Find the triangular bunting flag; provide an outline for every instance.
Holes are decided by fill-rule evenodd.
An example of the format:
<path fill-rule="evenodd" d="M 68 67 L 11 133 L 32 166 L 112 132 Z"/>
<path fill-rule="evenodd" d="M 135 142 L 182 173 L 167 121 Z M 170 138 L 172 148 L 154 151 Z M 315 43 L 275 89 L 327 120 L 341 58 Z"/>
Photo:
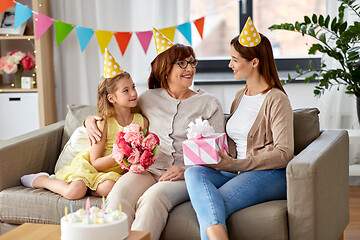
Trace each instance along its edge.
<path fill-rule="evenodd" d="M 114 33 L 116 40 L 121 51 L 121 52 L 123 56 L 125 52 L 129 42 L 132 35 L 132 32 L 118 32 Z"/>
<path fill-rule="evenodd" d="M 75 28 L 77 32 L 79 42 L 81 49 L 82 53 L 86 47 L 88 43 L 93 35 L 94 31 L 92 29 L 83 27 L 76 26 Z"/>
<path fill-rule="evenodd" d="M 14 29 L 16 29 L 29 19 L 32 15 L 32 10 L 29 8 L 20 3 L 16 3 L 15 16 L 14 25 Z"/>
<path fill-rule="evenodd" d="M 175 27 L 171 27 L 160 29 L 158 30 L 164 35 L 172 42 L 174 41 L 175 31 L 176 27 L 174 26 Z"/>
<path fill-rule="evenodd" d="M 104 54 L 105 49 L 108 45 L 110 43 L 112 36 L 113 38 L 114 33 L 110 31 L 99 30 L 95 30 L 95 32 L 100 49 L 102 54 Z"/>
<path fill-rule="evenodd" d="M 0 13 L 4 12 L 6 10 L 15 4 L 16 3 L 12 0 L 1 0 L 0 3 Z"/>
<path fill-rule="evenodd" d="M 53 23 L 54 21 L 55 20 L 47 16 L 40 13 L 36 13 L 35 11 L 34 15 L 35 21 L 35 37 L 37 41 L 45 32 Z"/>
<path fill-rule="evenodd" d="M 34 14 L 35 26 L 35 39 L 38 40 L 49 28 L 54 22 L 54 18 L 53 20 L 52 18 L 47 16 L 40 13 L 35 12 Z"/>
<path fill-rule="evenodd" d="M 145 55 L 147 51 L 151 40 L 152 38 L 153 32 L 151 31 L 144 31 L 142 32 L 136 32 L 136 34 L 141 44 L 141 46 L 142 46 L 145 53 Z"/>
<path fill-rule="evenodd" d="M 67 36 L 72 30 L 74 27 L 74 25 L 59 21 L 60 20 L 55 20 L 55 27 L 56 41 L 58 46 Z"/>
<path fill-rule="evenodd" d="M 177 26 L 177 29 L 180 31 L 190 44 L 191 45 L 192 45 L 191 32 L 191 24 L 192 23 L 188 22 Z"/>
<path fill-rule="evenodd" d="M 203 35 L 204 21 L 205 17 L 203 17 L 198 19 L 194 21 L 193 21 L 201 37 L 201 39 L 203 39 Z"/>

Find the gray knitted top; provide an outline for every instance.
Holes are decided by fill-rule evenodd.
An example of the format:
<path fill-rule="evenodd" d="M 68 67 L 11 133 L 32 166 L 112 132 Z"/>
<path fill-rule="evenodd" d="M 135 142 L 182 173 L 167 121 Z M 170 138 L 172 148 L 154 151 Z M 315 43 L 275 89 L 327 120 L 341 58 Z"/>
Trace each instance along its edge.
<path fill-rule="evenodd" d="M 197 94 L 184 100 L 180 100 L 172 98 L 165 89 L 162 88 L 146 90 L 139 98 L 138 103 L 144 116 L 149 120 L 149 131 L 158 135 L 160 139 L 160 152 L 159 156 L 151 167 L 157 169 L 167 169 L 173 165 L 185 168 L 184 164 L 182 146 L 182 142 L 187 139 L 186 134 L 186 130 L 190 122 L 201 116 L 203 120 L 207 119 L 214 128 L 216 133 L 224 132 L 224 114 L 220 103 L 218 99 L 212 95 L 202 90 L 197 90 Z"/>

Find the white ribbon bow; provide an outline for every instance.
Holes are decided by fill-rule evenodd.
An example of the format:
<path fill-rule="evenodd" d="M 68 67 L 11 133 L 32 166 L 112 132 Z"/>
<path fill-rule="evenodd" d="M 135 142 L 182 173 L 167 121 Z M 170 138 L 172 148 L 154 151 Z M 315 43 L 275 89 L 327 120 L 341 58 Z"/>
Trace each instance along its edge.
<path fill-rule="evenodd" d="M 212 135 L 215 131 L 213 127 L 211 126 L 207 120 L 202 120 L 201 116 L 200 118 L 199 116 L 196 120 L 195 118 L 195 124 L 194 122 L 190 122 L 188 125 L 189 128 L 185 131 L 187 131 L 187 138 L 189 139 L 205 137 Z"/>

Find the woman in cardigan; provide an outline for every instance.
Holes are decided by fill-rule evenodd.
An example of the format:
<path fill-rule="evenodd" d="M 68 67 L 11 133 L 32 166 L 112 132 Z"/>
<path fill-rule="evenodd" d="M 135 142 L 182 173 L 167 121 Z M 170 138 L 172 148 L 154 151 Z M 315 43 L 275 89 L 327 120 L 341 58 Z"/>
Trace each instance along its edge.
<path fill-rule="evenodd" d="M 253 42 L 254 47 L 243 46 L 240 42 L 246 44 L 246 39 L 242 41 L 242 35 L 235 37 L 231 42 L 231 59 L 229 66 L 233 71 L 235 79 L 246 79 L 246 85 L 244 89 L 238 92 L 232 104 L 230 115 L 226 123 L 226 131 L 228 135 L 230 156 L 218 151 L 222 161 L 215 165 L 195 166 L 186 169 L 185 174 L 186 183 L 191 202 L 196 212 L 200 227 L 201 239 L 227 239 L 226 219 L 233 213 L 244 208 L 267 201 L 279 199 L 286 199 L 286 181 L 285 168 L 293 156 L 294 152 L 293 131 L 293 113 L 287 96 L 279 80 L 273 56 L 270 42 L 264 35 L 260 34 L 258 39 Z"/>
<path fill-rule="evenodd" d="M 141 174 L 128 172 L 117 181 L 107 198 L 108 206 L 116 210 L 121 202 L 123 211 L 127 214 L 131 230 L 142 230 L 150 231 L 152 239 L 159 239 L 167 220 L 168 212 L 176 205 L 189 200 L 184 179 L 184 163 L 182 151 L 182 141 L 187 140 L 186 133 L 187 125 L 201 115 L 202 119 L 207 119 L 217 132 L 224 132 L 224 118 L 223 111 L 219 102 L 215 97 L 201 90 L 195 91 L 190 89 L 192 84 L 197 62 L 192 47 L 180 44 L 176 44 L 157 56 L 151 63 L 151 72 L 148 82 L 149 89 L 140 95 L 138 102 L 142 113 L 149 121 L 149 130 L 160 137 L 160 153 L 154 164 L 146 171 Z M 90 135 L 95 136 L 94 132 L 97 131 L 94 117 L 89 117 L 85 123 Z"/>

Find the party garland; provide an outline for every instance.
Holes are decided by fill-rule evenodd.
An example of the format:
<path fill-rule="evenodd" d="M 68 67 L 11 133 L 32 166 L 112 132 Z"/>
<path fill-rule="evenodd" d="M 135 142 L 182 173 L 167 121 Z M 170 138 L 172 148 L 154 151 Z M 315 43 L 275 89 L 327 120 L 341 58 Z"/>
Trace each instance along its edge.
<path fill-rule="evenodd" d="M 102 55 L 114 35 L 123 56 L 132 36 L 135 33 L 146 55 L 153 34 L 152 30 L 146 31 L 125 32 L 109 31 L 88 28 L 66 23 L 34 11 L 26 6 L 13 0 L 0 0 L 0 12 L 1 13 L 16 4 L 15 13 L 14 29 L 18 28 L 32 17 L 34 18 L 35 31 L 35 39 L 38 40 L 54 23 L 55 27 L 56 44 L 60 45 L 62 41 L 66 38 L 71 31 L 75 28 L 76 30 L 82 53 L 95 33 Z M 158 30 L 165 35 L 169 40 L 174 41 L 175 33 L 176 28 L 180 32 L 191 45 L 192 41 L 191 29 L 194 24 L 202 40 L 203 38 L 203 32 L 205 19 L 205 15 L 201 18 L 178 25 L 160 29 Z M 224 6 L 220 9 L 218 11 L 230 6 L 235 2 L 232 2 Z"/>

